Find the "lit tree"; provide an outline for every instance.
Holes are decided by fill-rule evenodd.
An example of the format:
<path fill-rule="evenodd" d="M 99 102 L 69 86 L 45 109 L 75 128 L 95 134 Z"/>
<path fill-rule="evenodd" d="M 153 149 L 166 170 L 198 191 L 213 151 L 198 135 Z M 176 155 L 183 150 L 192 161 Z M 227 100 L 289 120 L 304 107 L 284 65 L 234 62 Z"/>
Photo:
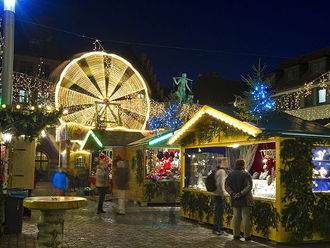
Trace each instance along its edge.
<path fill-rule="evenodd" d="M 266 65 L 260 66 L 260 59 L 258 65 L 253 65 L 252 68 L 254 72 L 254 76 L 252 77 L 248 75 L 247 77 L 242 77 L 244 82 L 246 82 L 250 88 L 250 92 L 244 92 L 244 97 L 238 96 L 236 97 L 235 106 L 239 108 L 241 111 L 239 114 L 243 119 L 252 120 L 262 119 L 261 118 L 275 107 L 275 102 L 271 98 L 270 86 L 271 84 L 272 78 L 264 78 L 264 72 L 266 68 Z"/>

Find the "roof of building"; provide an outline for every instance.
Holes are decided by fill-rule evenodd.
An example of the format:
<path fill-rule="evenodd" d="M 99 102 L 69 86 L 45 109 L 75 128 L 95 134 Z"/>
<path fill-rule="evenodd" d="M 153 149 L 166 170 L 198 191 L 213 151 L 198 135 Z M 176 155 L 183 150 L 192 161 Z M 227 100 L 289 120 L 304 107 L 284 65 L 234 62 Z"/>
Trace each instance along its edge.
<path fill-rule="evenodd" d="M 290 115 L 284 112 L 271 111 L 261 119 L 257 121 L 249 122 L 259 128 L 263 130 L 262 135 L 283 136 L 295 136 L 316 137 L 323 137 L 324 135 L 330 138 L 330 129 L 327 128 L 315 122 L 304 120 L 300 118 Z M 237 114 L 240 111 L 236 108 L 232 107 L 212 107 L 217 110 L 228 114 L 242 121 Z"/>
<path fill-rule="evenodd" d="M 274 82 L 272 86 L 273 90 L 277 91 L 277 92 L 294 88 L 301 86 L 305 83 L 310 82 L 324 73 L 325 71 L 318 73 L 312 75 L 308 69 L 308 64 L 310 61 L 325 57 L 330 57 L 330 47 L 326 47 L 312 52 L 301 55 L 296 57 L 290 58 L 284 62 L 279 66 L 272 72 L 269 74 L 275 73 L 277 74 L 275 78 Z M 289 81 L 285 76 L 284 70 L 295 66 L 300 65 L 302 69 L 301 75 L 297 79 Z"/>
<path fill-rule="evenodd" d="M 106 146 L 126 146 L 134 141 L 140 140 L 141 139 L 145 137 L 151 136 L 151 134 L 139 132 L 129 131 L 108 131 L 100 129 L 93 129 L 95 130 L 91 130 L 86 134 L 85 138 L 85 142 L 83 145 L 81 149 L 89 149 L 93 150 L 96 148 L 100 148 Z M 100 142 L 102 145 L 98 144 Z"/>
<path fill-rule="evenodd" d="M 330 139 L 330 129 L 327 128 L 315 122 L 307 121 L 291 115 L 281 112 L 272 111 L 270 112 L 260 120 L 256 121 L 247 122 L 241 119 L 238 115 L 239 110 L 233 107 L 211 107 L 205 105 L 194 117 L 182 126 L 180 130 L 170 139 L 170 143 L 175 141 L 182 135 L 191 127 L 200 120 L 201 115 L 208 114 L 221 121 L 231 124 L 249 135 L 254 136 L 260 135 L 265 136 L 289 137 L 312 138 L 323 138 Z"/>

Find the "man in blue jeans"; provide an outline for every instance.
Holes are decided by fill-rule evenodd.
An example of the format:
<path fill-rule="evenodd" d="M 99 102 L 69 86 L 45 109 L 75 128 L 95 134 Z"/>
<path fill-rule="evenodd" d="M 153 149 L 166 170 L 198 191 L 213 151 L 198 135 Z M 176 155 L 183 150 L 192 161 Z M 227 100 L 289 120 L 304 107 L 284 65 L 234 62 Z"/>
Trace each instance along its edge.
<path fill-rule="evenodd" d="M 215 179 L 217 187 L 216 191 L 214 193 L 215 210 L 214 213 L 214 222 L 213 233 L 219 235 L 225 234 L 224 233 L 223 220 L 223 216 L 225 200 L 225 183 L 226 173 L 225 168 L 227 168 L 227 162 L 226 158 L 222 157 L 220 157 L 216 159 L 218 163 L 217 168 L 217 170 L 215 174 Z"/>

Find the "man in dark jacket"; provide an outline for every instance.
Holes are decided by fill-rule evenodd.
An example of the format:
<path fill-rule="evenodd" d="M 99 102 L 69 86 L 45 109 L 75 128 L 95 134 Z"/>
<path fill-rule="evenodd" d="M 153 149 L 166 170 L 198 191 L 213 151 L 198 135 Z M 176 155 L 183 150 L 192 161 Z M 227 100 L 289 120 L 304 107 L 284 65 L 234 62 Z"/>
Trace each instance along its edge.
<path fill-rule="evenodd" d="M 226 191 L 230 194 L 231 198 L 231 205 L 233 208 L 233 231 L 234 239 L 240 239 L 240 227 L 241 221 L 243 218 L 244 237 L 246 241 L 252 240 L 251 239 L 250 212 L 250 209 L 252 205 L 252 195 L 251 191 L 252 187 L 252 178 L 250 174 L 245 170 L 245 161 L 242 159 L 238 159 L 235 164 L 235 168 L 227 177 L 225 183 L 225 187 Z"/>

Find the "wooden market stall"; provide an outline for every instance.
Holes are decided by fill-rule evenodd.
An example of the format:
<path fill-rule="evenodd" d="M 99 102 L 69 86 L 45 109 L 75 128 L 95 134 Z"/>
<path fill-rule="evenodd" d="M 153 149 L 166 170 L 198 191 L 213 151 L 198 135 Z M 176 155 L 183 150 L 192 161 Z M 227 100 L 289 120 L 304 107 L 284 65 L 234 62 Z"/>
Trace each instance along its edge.
<path fill-rule="evenodd" d="M 170 146 L 165 143 L 175 132 L 170 132 L 159 134 L 147 132 L 137 132 L 94 130 L 90 130 L 86 136 L 83 144 L 82 149 L 89 149 L 92 155 L 92 159 L 89 180 L 93 185 L 95 168 L 98 163 L 100 153 L 107 154 L 112 164 L 111 176 L 113 180 L 112 187 L 113 191 L 120 190 L 125 190 L 125 199 L 136 201 L 142 204 L 153 203 L 163 203 L 176 201 L 179 194 L 180 172 L 180 148 L 177 146 Z"/>
<path fill-rule="evenodd" d="M 110 171 L 111 172 L 110 181 L 112 177 L 113 181 L 108 184 L 114 189 L 123 183 L 118 181 L 118 177 L 116 177 L 118 174 L 117 165 L 118 161 L 123 161 L 128 169 L 128 160 L 126 148 L 128 144 L 139 139 L 150 136 L 150 133 L 146 131 L 146 132 L 131 131 L 126 129 L 116 129 L 112 131 L 107 131 L 103 129 L 95 129 L 88 131 L 82 143 L 81 148 L 82 149 L 90 151 L 91 157 L 89 173 L 89 177 L 88 179 L 92 187 L 95 186 L 95 177 L 96 167 L 99 163 L 101 153 L 106 156 L 107 160 L 109 161 Z M 128 177 L 128 170 L 126 174 L 123 178 Z"/>
<path fill-rule="evenodd" d="M 143 205 L 150 203 L 166 203 L 178 201 L 180 180 L 180 174 L 181 168 L 180 163 L 181 151 L 179 146 L 170 146 L 166 143 L 170 137 L 175 133 L 173 132 L 167 132 L 158 134 L 130 143 L 126 149 L 130 160 L 129 173 L 130 175 L 128 183 L 129 184 L 128 199 L 139 202 Z"/>
<path fill-rule="evenodd" d="M 330 139 L 330 130 L 320 125 L 310 122 L 282 113 L 271 112 L 264 118 L 254 123 L 242 121 L 231 108 L 212 108 L 208 106 L 204 106 L 170 138 L 168 143 L 181 145 L 183 157 L 181 161 L 182 167 L 181 188 L 182 192 L 181 203 L 181 216 L 195 220 L 213 224 L 213 212 L 214 205 L 212 193 L 206 191 L 204 182 L 207 175 L 216 167 L 215 158 L 222 157 L 227 160 L 229 165 L 233 165 L 237 158 L 246 159 L 247 169 L 253 177 L 253 187 L 252 191 L 254 200 L 251 217 L 253 228 L 252 235 L 268 238 L 277 242 L 282 242 L 326 239 L 330 237 L 330 226 L 329 222 L 330 210 L 330 149 L 328 140 Z M 232 209 L 229 204 L 229 195 L 226 199 L 224 222 L 226 227 L 231 228 Z"/>

